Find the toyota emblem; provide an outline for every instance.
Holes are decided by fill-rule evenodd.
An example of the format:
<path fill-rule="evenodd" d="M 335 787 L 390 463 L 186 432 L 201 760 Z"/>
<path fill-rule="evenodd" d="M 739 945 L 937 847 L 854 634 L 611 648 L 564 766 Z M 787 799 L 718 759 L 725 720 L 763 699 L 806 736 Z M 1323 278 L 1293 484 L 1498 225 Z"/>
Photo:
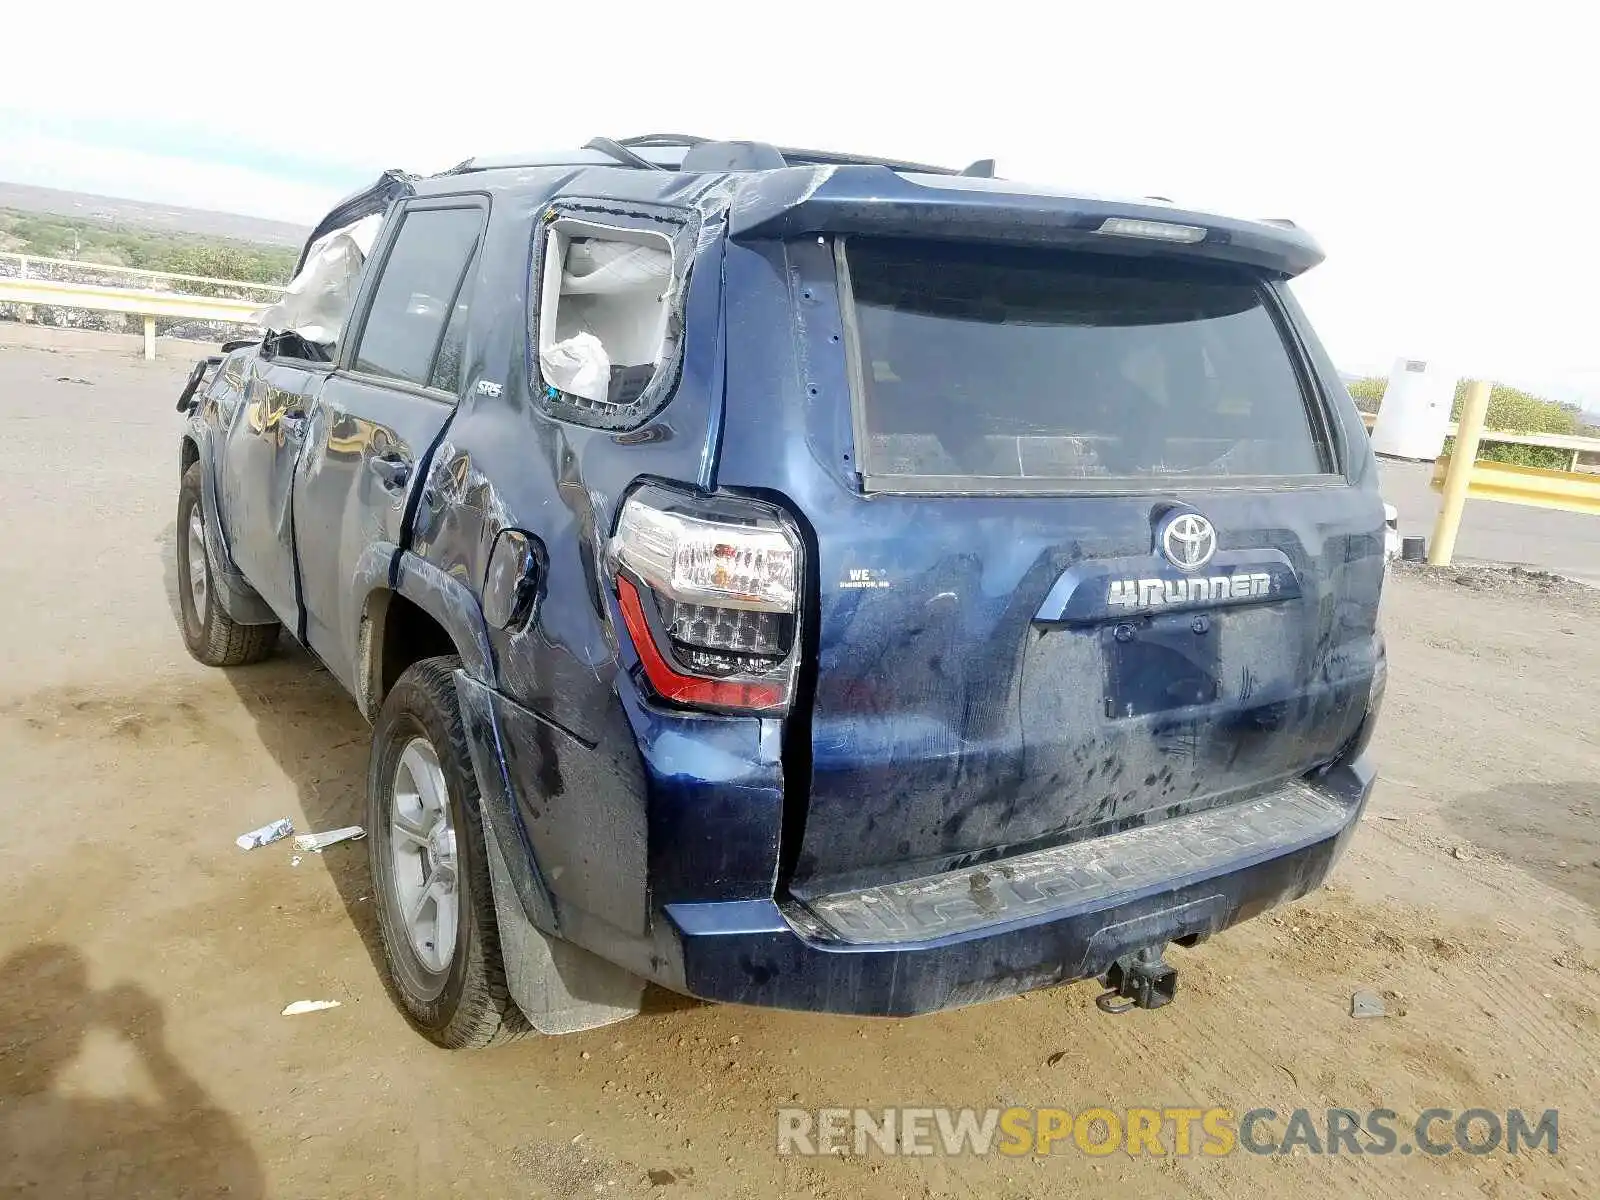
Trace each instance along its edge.
<path fill-rule="evenodd" d="M 1167 522 L 1161 534 L 1160 543 L 1162 551 L 1170 562 L 1181 570 L 1192 571 L 1200 569 L 1210 561 L 1217 548 L 1216 532 L 1210 521 L 1195 513 L 1184 512 L 1177 515 Z"/>

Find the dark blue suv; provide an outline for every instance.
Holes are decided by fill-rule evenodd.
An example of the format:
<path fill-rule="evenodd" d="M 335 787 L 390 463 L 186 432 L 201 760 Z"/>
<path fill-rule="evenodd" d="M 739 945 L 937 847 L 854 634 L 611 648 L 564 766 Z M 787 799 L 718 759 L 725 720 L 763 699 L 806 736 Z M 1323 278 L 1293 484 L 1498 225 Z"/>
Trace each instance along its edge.
<path fill-rule="evenodd" d="M 569 1032 L 630 1016 L 647 981 L 706 999 L 855 1014 L 908 1015 L 1098 976 L 1108 1011 L 1170 1000 L 1176 979 L 1165 954 L 1317 887 L 1352 833 L 1373 779 L 1364 756 L 1386 677 L 1378 620 L 1385 516 L 1365 428 L 1287 284 L 1322 255 L 1293 224 L 1226 219 L 1157 201 L 1090 198 L 922 165 L 685 137 L 647 137 L 554 154 L 469 162 L 432 179 L 390 173 L 331 212 L 312 235 L 290 294 L 261 317 L 266 336 L 199 364 L 184 391 L 178 550 L 185 642 L 202 662 L 233 667 L 267 655 L 283 628 L 320 659 L 373 723 L 367 828 L 395 999 L 422 1033 L 445 1046 L 485 1045 L 528 1029 Z"/>

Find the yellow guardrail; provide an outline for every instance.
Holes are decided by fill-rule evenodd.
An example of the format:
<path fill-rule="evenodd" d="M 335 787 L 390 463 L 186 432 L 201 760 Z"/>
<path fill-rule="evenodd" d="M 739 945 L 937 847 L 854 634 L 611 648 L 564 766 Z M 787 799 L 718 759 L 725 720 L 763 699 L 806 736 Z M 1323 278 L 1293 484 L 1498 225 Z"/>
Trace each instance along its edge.
<path fill-rule="evenodd" d="M 1600 475 L 1526 467 L 1479 459 L 1472 466 L 1467 485 L 1466 498 L 1498 501 L 1562 510 L 1600 514 Z M 1434 490 L 1443 492 L 1452 457 L 1445 455 L 1436 460 L 1431 483 Z"/>
<path fill-rule="evenodd" d="M 1476 379 L 1468 384 L 1452 456 L 1441 456 L 1436 462 L 1431 485 L 1443 495 L 1427 557 L 1430 565 L 1449 566 L 1466 501 L 1468 497 L 1584 513 L 1600 514 L 1600 477 L 1590 474 L 1523 467 L 1477 459 L 1481 440 L 1491 437 L 1483 430 L 1490 396 L 1490 383 Z"/>
<path fill-rule="evenodd" d="M 155 317 L 162 316 L 253 325 L 252 315 L 264 306 L 258 301 L 195 296 L 172 292 L 63 282 L 49 280 L 0 278 L 0 304 L 32 305 L 125 313 L 144 317 L 145 358 L 155 358 Z"/>
<path fill-rule="evenodd" d="M 1569 471 L 1576 471 L 1581 458 L 1586 455 L 1600 458 L 1600 438 L 1577 435 L 1559 434 L 1534 434 L 1484 430 L 1479 437 L 1481 442 L 1530 446 L 1565 450 L 1570 454 Z M 1363 412 L 1361 417 L 1370 434 L 1376 421 L 1376 415 Z M 1456 437 L 1459 431 L 1457 422 L 1452 421 L 1447 424 L 1447 436 Z"/>
<path fill-rule="evenodd" d="M 283 285 L 168 272 L 74 259 L 63 259 L 11 251 L 0 252 L 0 265 L 15 265 L 17 279 L 39 278 L 42 268 L 47 278 L 52 272 L 66 271 L 76 273 L 127 277 L 132 279 L 157 281 L 161 283 L 194 283 L 225 286 L 231 289 L 278 294 L 286 290 Z"/>

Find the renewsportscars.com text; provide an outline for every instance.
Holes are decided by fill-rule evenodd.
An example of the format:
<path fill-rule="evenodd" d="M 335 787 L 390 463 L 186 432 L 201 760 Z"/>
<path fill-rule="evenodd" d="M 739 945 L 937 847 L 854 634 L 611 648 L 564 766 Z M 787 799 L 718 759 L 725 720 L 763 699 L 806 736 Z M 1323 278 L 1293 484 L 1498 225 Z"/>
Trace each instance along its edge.
<path fill-rule="evenodd" d="M 1247 1109 L 1183 1107 L 1072 1110 L 1053 1108 L 784 1108 L 777 1111 L 777 1148 L 779 1155 L 1014 1155 L 1073 1153 L 1101 1156 L 1122 1152 L 1132 1156 L 1223 1156 L 1243 1152 L 1261 1155 L 1426 1155 L 1543 1152 L 1554 1156 L 1558 1148 L 1558 1110 L 1549 1109 L 1530 1115 L 1519 1109 L 1506 1110 L 1429 1108 L 1409 1118 L 1387 1109 Z"/>

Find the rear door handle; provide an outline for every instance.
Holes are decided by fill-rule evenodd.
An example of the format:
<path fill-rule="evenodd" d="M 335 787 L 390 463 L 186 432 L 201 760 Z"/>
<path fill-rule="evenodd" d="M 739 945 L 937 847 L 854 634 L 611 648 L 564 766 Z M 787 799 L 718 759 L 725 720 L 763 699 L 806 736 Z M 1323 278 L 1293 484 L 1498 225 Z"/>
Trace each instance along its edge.
<path fill-rule="evenodd" d="M 404 490 L 412 472 L 412 463 L 393 454 L 371 456 L 368 460 L 369 469 L 377 476 L 384 487 L 392 491 Z"/>

